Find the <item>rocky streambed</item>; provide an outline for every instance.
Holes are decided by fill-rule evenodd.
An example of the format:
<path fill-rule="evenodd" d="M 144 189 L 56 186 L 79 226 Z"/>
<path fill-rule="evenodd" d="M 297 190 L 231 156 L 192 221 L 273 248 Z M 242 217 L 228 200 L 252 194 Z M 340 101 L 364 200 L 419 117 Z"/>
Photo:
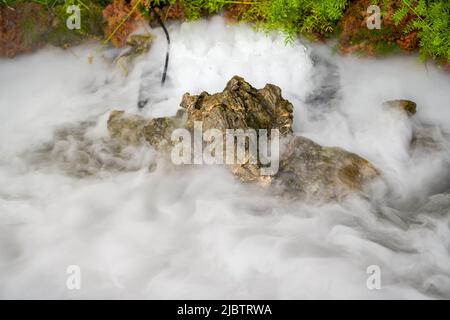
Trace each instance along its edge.
<path fill-rule="evenodd" d="M 224 155 L 231 144 L 233 156 L 239 142 L 243 145 L 243 157 L 238 165 L 233 159 L 227 165 L 240 181 L 276 185 L 281 188 L 281 195 L 325 200 L 338 199 L 353 191 L 362 191 L 365 185 L 379 175 L 376 168 L 365 159 L 355 154 L 336 147 L 324 147 L 304 137 L 293 135 L 293 105 L 282 97 L 280 88 L 272 84 L 268 84 L 258 91 L 242 78 L 235 75 L 227 84 L 222 92 L 210 95 L 207 91 L 197 95 L 184 94 L 180 104 L 182 108 L 175 117 L 156 118 L 147 120 L 141 116 L 124 114 L 123 111 L 113 111 L 108 120 L 108 129 L 112 137 L 117 138 L 126 144 L 147 143 L 158 150 L 164 150 L 170 153 L 179 141 L 174 132 L 182 127 L 194 132 L 197 122 L 203 150 L 204 137 L 208 130 L 216 130 L 213 148 L 208 156 L 214 156 L 214 152 L 220 154 L 221 159 L 215 159 L 216 164 L 225 164 Z M 262 139 L 269 140 L 271 135 L 270 143 L 277 139 L 275 146 L 265 147 L 271 149 L 273 159 L 263 164 L 260 152 L 263 146 L 257 143 Z M 192 164 L 192 143 L 188 140 L 187 147 L 180 151 L 189 154 L 184 164 Z M 271 161 L 277 161 L 276 169 L 265 174 L 262 170 Z M 222 140 L 231 129 L 231 140 L 226 141 Z M 241 130 L 241 137 L 235 139 L 235 130 Z M 276 137 L 270 134 L 270 130 L 276 132 Z"/>
<path fill-rule="evenodd" d="M 96 55 L 97 46 L 85 45 L 66 52 L 49 46 L 35 53 L 0 62 L 0 296 L 7 298 L 428 298 L 450 298 L 450 182 L 450 115 L 448 107 L 450 79 L 448 75 L 411 57 L 376 60 L 344 58 L 332 54 L 331 48 L 299 43 L 286 46 L 282 37 L 255 33 L 250 27 L 226 25 L 221 18 L 171 26 L 170 64 L 165 85 L 160 85 L 166 43 L 163 31 L 155 28 L 154 41 L 150 47 L 137 40 L 126 54 L 111 48 Z M 227 129 L 255 132 L 258 139 L 266 137 L 267 155 L 242 154 L 247 163 L 213 164 L 220 149 L 211 147 L 215 137 L 224 137 Z M 194 135 L 211 138 L 197 146 L 209 151 L 212 165 L 196 165 L 194 152 L 184 165 L 173 163 L 173 151 L 183 151 L 182 139 L 171 139 L 185 133 L 194 148 Z M 67 268 L 78 265 L 82 274 L 82 290 L 67 289 Z M 375 265 L 381 272 L 381 289 L 370 290 L 366 282 Z M 280 139 L 278 156 L 269 152 L 276 137 L 270 134 L 276 128 Z M 277 162 L 279 166 L 274 174 L 262 175 L 262 170 Z M 138 103 L 143 93 L 149 101 L 141 110 Z M 127 67 L 127 72 L 107 61 L 119 62 Z"/>

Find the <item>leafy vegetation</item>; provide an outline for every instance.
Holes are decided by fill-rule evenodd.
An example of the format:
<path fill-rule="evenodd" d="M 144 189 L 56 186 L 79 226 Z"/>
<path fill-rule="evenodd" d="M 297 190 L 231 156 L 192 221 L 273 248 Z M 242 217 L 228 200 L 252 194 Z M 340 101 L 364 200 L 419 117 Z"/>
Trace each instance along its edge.
<path fill-rule="evenodd" d="M 214 14 L 218 12 L 225 6 L 226 2 L 219 0 L 183 0 L 181 2 L 184 8 L 186 16 L 188 20 L 194 20 L 200 18 L 204 14 Z"/>
<path fill-rule="evenodd" d="M 286 34 L 288 41 L 292 40 L 298 33 L 308 36 L 317 36 L 322 37 L 331 35 L 336 29 L 337 24 L 349 2 L 348 0 L 262 0 L 252 2 L 251 7 L 244 16 L 244 20 L 253 22 L 259 27 L 269 31 L 276 30 L 280 30 Z"/>
<path fill-rule="evenodd" d="M 165 18 L 194 20 L 206 15 L 214 14 L 224 10 L 227 18 L 231 16 L 233 20 L 243 21 L 252 23 L 259 29 L 267 32 L 280 31 L 284 33 L 288 42 L 293 40 L 299 33 L 310 38 L 324 38 L 336 35 L 343 39 L 350 50 L 361 50 L 364 46 L 369 49 L 369 54 L 387 54 L 401 49 L 410 51 L 419 46 L 422 57 L 427 58 L 433 57 L 445 61 L 450 61 L 450 0 L 444 0 L 248 0 L 132 0 L 132 4 L 141 1 L 139 11 L 142 16 L 150 18 L 148 7 L 150 3 L 162 8 Z M 63 37 L 77 37 L 89 35 L 108 35 L 124 17 L 116 9 L 106 18 L 104 9 L 120 0 L 0 0 L 0 4 L 11 6 L 19 3 L 30 2 L 38 3 L 46 7 L 57 17 L 59 22 L 49 36 L 51 42 L 58 43 Z M 66 8 L 72 4 L 79 4 L 84 18 L 82 29 L 69 35 L 64 32 L 64 22 L 67 16 Z M 382 9 L 383 27 L 379 30 L 366 30 L 363 22 L 365 10 L 368 4 L 378 4 Z M 108 25 L 105 30 L 105 19 Z M 114 22 L 110 16 L 114 16 Z"/>
<path fill-rule="evenodd" d="M 20 3 L 28 2 L 32 2 L 40 4 L 50 8 L 53 7 L 58 4 L 63 4 L 64 2 L 64 0 L 27 0 L 29 1 L 23 0 L 0 0 L 0 3 L 7 4 L 5 5 L 11 6 Z"/>
<path fill-rule="evenodd" d="M 0 0 L 0 4 L 2 3 L 11 6 L 18 3 L 31 2 L 37 3 L 42 5 L 48 8 L 52 8 L 58 5 L 63 5 L 69 2 L 74 3 L 85 4 L 85 0 L 76 0 L 72 1 L 60 0 Z M 105 6 L 111 3 L 113 1 L 111 0 L 95 0 L 87 2 L 100 6 Z"/>
<path fill-rule="evenodd" d="M 396 24 L 401 23 L 409 13 L 415 17 L 407 25 L 403 32 L 410 32 L 416 29 L 419 33 L 419 40 L 420 52 L 423 58 L 435 57 L 444 60 L 450 60 L 450 1 L 446 0 L 402 0 L 402 6 L 394 13 L 394 20 Z"/>

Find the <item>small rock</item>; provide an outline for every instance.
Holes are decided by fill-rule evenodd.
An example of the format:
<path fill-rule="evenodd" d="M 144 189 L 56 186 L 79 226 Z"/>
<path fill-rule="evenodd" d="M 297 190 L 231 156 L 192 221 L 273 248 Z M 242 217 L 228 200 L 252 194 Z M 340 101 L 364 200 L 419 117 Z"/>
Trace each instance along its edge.
<path fill-rule="evenodd" d="M 146 35 L 140 34 L 130 35 L 127 39 L 126 43 L 128 46 L 116 59 L 116 64 L 121 68 L 125 75 L 128 75 L 129 69 L 136 58 L 137 57 L 147 52 L 153 42 L 154 36 L 150 34 Z"/>
<path fill-rule="evenodd" d="M 126 44 L 132 47 L 133 54 L 138 55 L 144 53 L 148 51 L 153 41 L 154 37 L 152 34 L 135 34 L 129 36 L 126 42 Z"/>
<path fill-rule="evenodd" d="M 386 106 L 400 109 L 405 111 L 409 114 L 407 115 L 414 115 L 416 112 L 416 103 L 412 101 L 400 99 L 401 100 L 390 100 L 383 103 L 384 106 Z"/>

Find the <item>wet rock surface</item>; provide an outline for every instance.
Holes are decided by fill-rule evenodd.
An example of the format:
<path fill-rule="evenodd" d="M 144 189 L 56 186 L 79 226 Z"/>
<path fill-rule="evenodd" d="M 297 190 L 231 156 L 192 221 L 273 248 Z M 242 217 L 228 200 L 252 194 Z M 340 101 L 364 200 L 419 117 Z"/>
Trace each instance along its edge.
<path fill-rule="evenodd" d="M 114 110 L 112 111 L 108 120 L 108 130 L 112 138 L 116 138 L 125 143 L 134 145 L 139 144 L 145 141 L 157 150 L 161 150 L 168 147 L 172 144 L 171 135 L 173 130 L 177 128 L 183 127 L 185 122 L 180 111 L 175 117 L 167 117 L 148 119 L 138 115 L 127 114 L 123 111 Z"/>
<path fill-rule="evenodd" d="M 113 111 L 108 121 L 108 129 L 112 137 L 131 144 L 146 142 L 158 150 L 168 150 L 172 144 L 171 135 L 175 128 L 185 128 L 193 132 L 196 121 L 201 121 L 203 132 L 209 129 L 217 129 L 225 133 L 227 129 L 266 129 L 278 129 L 280 138 L 279 170 L 273 175 L 261 175 L 261 168 L 264 167 L 259 158 L 256 164 L 250 163 L 227 165 L 233 174 L 242 182 L 256 182 L 281 188 L 281 194 L 296 198 L 340 199 L 353 192 L 363 191 L 366 184 L 378 177 L 378 171 L 368 160 L 338 147 L 324 147 L 306 138 L 294 135 L 292 130 L 293 118 L 293 105 L 282 97 L 280 88 L 272 84 L 268 84 L 262 89 L 255 89 L 241 77 L 234 76 L 228 83 L 223 92 L 212 94 L 203 91 L 200 95 L 191 95 L 187 93 L 182 98 L 181 105 L 186 112 L 180 112 L 174 117 L 148 119 L 135 115 L 128 115 L 121 111 Z M 246 154 L 248 159 L 252 155 Z"/>
<path fill-rule="evenodd" d="M 412 101 L 403 99 L 399 99 L 397 100 L 390 100 L 383 103 L 384 106 L 395 108 L 405 111 L 408 115 L 413 115 L 416 113 L 417 107 L 416 103 Z"/>
<path fill-rule="evenodd" d="M 423 123 L 417 118 L 413 117 L 417 111 L 417 105 L 414 101 L 403 99 L 396 99 L 394 100 L 390 100 L 383 102 L 382 107 L 391 108 L 402 112 L 409 117 L 409 121 L 412 126 L 412 134 L 410 142 L 410 150 L 413 154 L 417 154 L 433 152 L 438 152 L 446 149 L 446 140 L 443 132 L 439 126 Z"/>
<path fill-rule="evenodd" d="M 288 194 L 294 196 L 301 194 L 314 198 L 327 199 L 339 199 L 353 192 L 363 190 L 365 185 L 378 176 L 378 171 L 369 161 L 355 154 L 338 147 L 325 147 L 318 144 L 307 138 L 299 136 L 290 138 L 285 152 L 281 155 L 280 168 L 276 176 L 277 183 L 281 184 Z"/>
<path fill-rule="evenodd" d="M 292 132 L 293 114 L 293 107 L 290 102 L 282 98 L 280 88 L 272 84 L 268 84 L 262 89 L 257 90 L 242 78 L 235 75 L 227 84 L 223 92 L 218 93 L 211 95 L 207 92 L 203 92 L 199 95 L 191 95 L 187 93 L 183 96 L 181 106 L 187 110 L 188 116 L 187 128 L 193 128 L 194 121 L 202 121 L 204 130 L 212 128 L 218 129 L 223 131 L 227 129 L 246 129 L 251 128 L 256 130 L 263 129 L 279 129 L 281 136 Z"/>
<path fill-rule="evenodd" d="M 154 39 L 154 35 L 150 34 L 134 34 L 129 36 L 126 41 L 127 48 L 117 57 L 115 61 L 117 65 L 121 68 L 125 75 L 128 75 L 129 71 L 133 64 L 133 63 L 137 57 L 147 52 L 150 48 L 152 44 Z"/>
<path fill-rule="evenodd" d="M 99 175 L 103 173 L 114 172 L 133 171 L 141 168 L 142 162 L 136 155 L 140 151 L 138 145 L 125 144 L 116 139 L 97 139 L 88 133 L 95 125 L 95 121 L 86 121 L 76 124 L 68 124 L 56 130 L 51 140 L 27 153 L 22 155 L 32 166 L 36 170 L 52 170 L 56 168 L 68 175 L 73 177 L 82 178 Z"/>
<path fill-rule="evenodd" d="M 382 104 L 384 107 L 396 109 L 402 112 L 409 117 L 409 121 L 412 126 L 412 134 L 410 142 L 410 151 L 414 154 L 423 154 L 433 152 L 441 152 L 448 149 L 444 131 L 439 126 L 432 124 L 423 122 L 416 117 L 414 117 L 417 111 L 417 105 L 414 101 L 403 99 L 387 100 Z"/>
<path fill-rule="evenodd" d="M 448 150 L 449 148 L 447 141 L 446 135 L 439 126 L 421 123 L 417 121 L 413 123 L 413 132 L 410 144 L 412 153 L 423 153 L 442 152 Z"/>

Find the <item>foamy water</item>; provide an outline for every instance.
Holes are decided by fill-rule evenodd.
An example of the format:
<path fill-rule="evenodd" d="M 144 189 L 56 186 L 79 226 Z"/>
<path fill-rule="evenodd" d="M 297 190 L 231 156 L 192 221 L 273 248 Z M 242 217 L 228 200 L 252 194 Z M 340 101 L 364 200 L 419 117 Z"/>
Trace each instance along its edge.
<path fill-rule="evenodd" d="M 234 74 L 242 76 L 257 88 L 271 82 L 282 88 L 283 96 L 294 104 L 295 131 L 322 144 L 340 146 L 367 158 L 380 169 L 383 181 L 374 184 L 369 198 L 351 197 L 342 203 L 310 204 L 280 200 L 255 186 L 240 184 L 225 168 L 208 166 L 172 171 L 160 163 L 155 167 L 155 152 L 148 147 L 131 147 L 119 153 L 115 144 L 107 139 L 106 121 L 111 110 L 120 109 L 136 114 L 142 72 L 158 83 L 163 63 L 166 43 L 161 30 L 157 30 L 157 40 L 148 54 L 139 59 L 127 78 L 97 54 L 95 44 L 78 47 L 69 52 L 50 47 L 12 60 L 0 60 L 0 298 L 210 298 L 450 298 L 450 76 L 418 62 L 416 56 L 371 60 L 333 56 L 329 47 L 297 44 L 286 46 L 282 37 L 261 35 L 244 26 L 226 26 L 220 18 L 170 27 L 172 44 L 167 86 L 151 86 L 149 105 L 141 112 L 146 116 L 174 115 L 184 92 L 221 91 Z M 413 117 L 381 106 L 382 101 L 399 98 L 417 101 L 418 113 Z M 409 147 L 413 132 L 426 132 L 436 140 L 438 148 Z M 67 290 L 68 265 L 78 265 L 81 269 L 81 290 Z M 369 290 L 366 285 L 369 265 L 378 265 L 381 271 L 381 290 Z M 89 55 L 94 55 L 93 64 L 87 63 Z M 105 55 L 113 56 L 116 52 L 106 50 Z"/>

